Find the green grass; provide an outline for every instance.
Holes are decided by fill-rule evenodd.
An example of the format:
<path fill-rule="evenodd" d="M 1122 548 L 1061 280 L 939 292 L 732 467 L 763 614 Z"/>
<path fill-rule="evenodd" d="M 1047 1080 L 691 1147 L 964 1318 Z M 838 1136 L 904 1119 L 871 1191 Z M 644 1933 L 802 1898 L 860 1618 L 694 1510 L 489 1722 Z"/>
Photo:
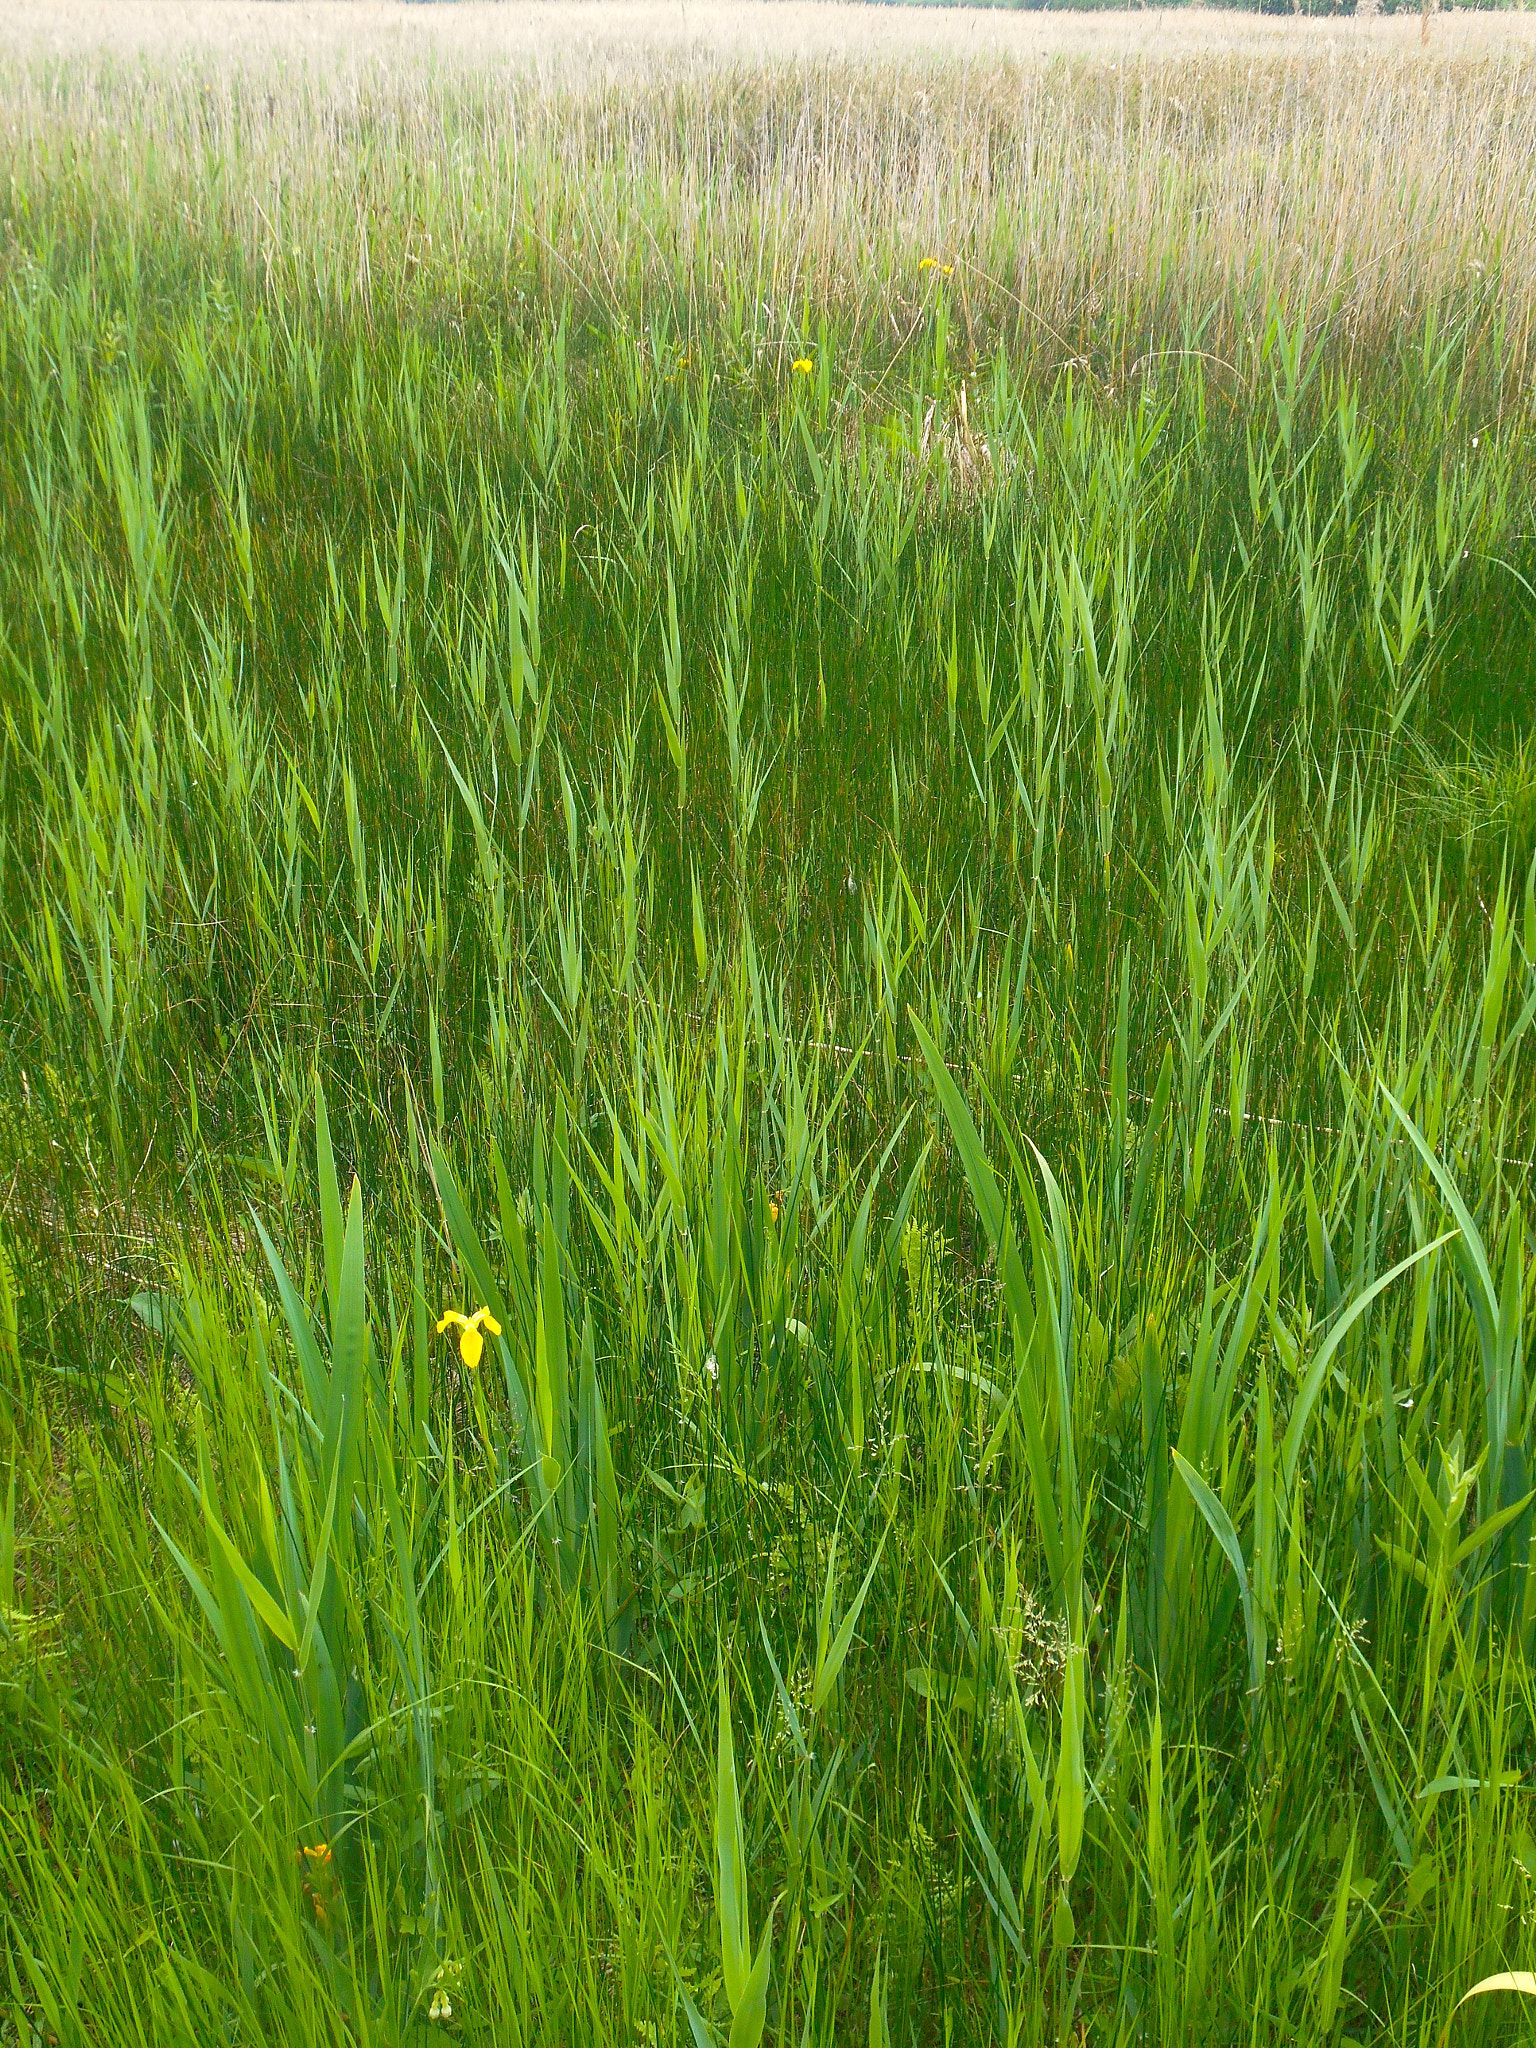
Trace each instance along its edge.
<path fill-rule="evenodd" d="M 708 167 L 700 137 L 756 104 L 763 149 L 793 152 L 803 78 L 634 84 L 637 161 L 612 214 L 571 166 L 608 153 L 615 87 L 592 88 L 590 132 L 517 172 L 501 257 L 483 163 L 445 196 L 380 85 L 361 204 L 305 186 L 265 254 L 242 237 L 276 131 L 219 124 L 197 73 L 13 75 L 0 308 L 1 1246 L 0 2039 L 22 2043 L 489 2042 L 1436 2042 L 1474 1980 L 1530 1964 L 1534 1644 L 1527 1296 L 1536 936 L 1528 709 L 1536 682 L 1536 472 L 1521 224 L 1418 187 L 1428 283 L 1410 314 L 1295 265 L 1277 201 L 1225 278 L 1101 241 L 1090 292 L 1065 258 L 1026 308 L 967 268 L 966 225 L 850 255 L 824 216 L 762 313 L 773 165 Z M 1455 120 L 1530 95 L 1516 59 L 1445 81 Z M 1290 88 L 1211 73 L 1211 132 Z M 1102 79 L 1057 71 L 1076 145 L 1103 116 Z M 702 219 L 668 270 L 691 134 Z M 1321 102 L 1295 116 L 1287 178 L 1305 185 Z M 473 1366 L 438 1316 L 489 1308 Z M 1491 1995 L 1455 2019 L 1458 2041 L 1511 2021 Z M 1124 190 L 1169 160 L 1160 113 Z"/>

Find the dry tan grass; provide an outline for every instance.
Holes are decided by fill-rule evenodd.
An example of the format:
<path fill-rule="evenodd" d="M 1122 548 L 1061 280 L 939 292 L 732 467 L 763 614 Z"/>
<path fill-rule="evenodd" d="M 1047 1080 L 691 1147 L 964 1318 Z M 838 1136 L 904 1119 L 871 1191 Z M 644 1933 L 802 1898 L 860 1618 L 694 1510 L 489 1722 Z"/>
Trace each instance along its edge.
<path fill-rule="evenodd" d="M 922 296 L 918 257 L 936 253 L 956 266 L 956 318 L 968 347 L 1002 326 L 1033 337 L 1053 360 L 1081 358 L 1110 379 L 1160 347 L 1199 348 L 1244 380 L 1272 308 L 1326 326 L 1345 355 L 1398 348 L 1432 307 L 1464 324 L 1505 397 L 1527 392 L 1536 314 L 1536 14 L 1445 14 L 1424 51 L 1416 16 L 1322 22 L 1199 11 L 1079 15 L 800 4 L 393 5 L 191 0 L 12 0 L 0 6 L 0 170 L 72 219 L 177 213 L 190 248 L 238 245 L 253 265 L 305 273 L 331 298 L 511 299 L 554 293 L 632 311 L 659 301 L 684 320 L 710 316 L 734 293 L 784 331 L 808 301 L 898 340 Z"/>
<path fill-rule="evenodd" d="M 1276 59 L 1413 54 L 1421 49 L 1418 15 L 1311 20 L 1205 8 L 1084 13 L 844 4 L 844 0 L 509 0 L 463 0 L 427 6 L 391 0 L 7 0 L 0 7 L 0 38 L 18 48 L 165 56 L 192 51 L 241 57 L 304 55 L 333 62 L 400 58 L 426 52 L 479 64 L 510 61 L 564 64 L 658 53 L 737 59 L 1007 56 L 1026 63 L 1066 56 L 1111 60 L 1176 59 L 1224 54 Z M 1536 47 L 1536 13 L 1464 12 L 1442 15 L 1435 24 L 1430 55 L 1440 63 Z"/>

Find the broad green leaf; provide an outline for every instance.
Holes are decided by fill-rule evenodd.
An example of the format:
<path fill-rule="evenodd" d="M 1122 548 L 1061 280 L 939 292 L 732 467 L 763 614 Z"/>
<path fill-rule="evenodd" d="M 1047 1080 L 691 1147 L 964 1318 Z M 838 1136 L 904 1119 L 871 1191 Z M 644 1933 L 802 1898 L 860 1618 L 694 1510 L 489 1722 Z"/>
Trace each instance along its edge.
<path fill-rule="evenodd" d="M 360 1186 L 355 1177 L 351 1189 L 333 1309 L 329 1402 L 321 1468 L 338 1475 L 342 1502 L 342 1539 L 347 1547 L 350 1534 L 350 1501 L 366 1398 L 368 1335 L 366 1307 L 363 1205 Z"/>
<path fill-rule="evenodd" d="M 1295 1473 L 1311 1412 L 1323 1384 L 1328 1366 L 1346 1335 L 1367 1309 L 1391 1283 L 1459 1234 L 1452 1230 L 1405 1257 L 1360 1294 L 1335 1321 L 1311 1365 L 1294 1404 L 1282 1444 L 1282 1469 L 1285 1488 L 1289 1491 Z"/>
<path fill-rule="evenodd" d="M 320 1603 L 329 1562 L 331 1537 L 342 1467 L 340 1445 L 333 1463 L 328 1494 L 321 1526 L 316 1540 L 314 1563 L 307 1599 L 304 1633 L 297 1647 L 296 1662 L 301 1671 L 307 1667 L 312 1643 L 319 1616 Z"/>
<path fill-rule="evenodd" d="M 1462 1266 L 1486 1358 L 1492 1355 L 1498 1318 L 1498 1296 L 1481 1236 L 1450 1174 L 1435 1155 L 1417 1125 L 1382 1080 L 1379 1084 L 1390 1106 L 1437 1183 L 1459 1228 L 1436 1241 L 1442 1243 L 1458 1237 L 1458 1261 Z"/>
<path fill-rule="evenodd" d="M 322 1425 L 327 1407 L 329 1374 L 315 1339 L 307 1311 L 261 1221 L 252 1209 L 251 1217 L 278 1290 L 279 1299 L 300 1366 L 310 1413 L 317 1425 Z"/>
<path fill-rule="evenodd" d="M 1085 1821 L 1086 1785 L 1083 1745 L 1083 1665 L 1085 1653 L 1078 1640 L 1078 1627 L 1074 1617 L 1063 1682 L 1060 1747 L 1057 1778 L 1057 1812 L 1058 1858 L 1063 1887 L 1070 1885 L 1078 1863 Z"/>
<path fill-rule="evenodd" d="M 223 1527 L 208 1493 L 204 1491 L 202 1500 L 207 1530 L 258 1616 L 271 1632 L 290 1652 L 297 1653 L 299 1638 L 292 1621 L 247 1563 Z"/>
<path fill-rule="evenodd" d="M 1347 1916 L 1356 1835 L 1352 1831 L 1339 1876 L 1329 1934 L 1325 1951 L 1319 1997 L 1320 2035 L 1325 2041 L 1331 2034 L 1338 2003 L 1347 1932 Z"/>
<path fill-rule="evenodd" d="M 741 1814 L 724 1659 L 717 1659 L 718 1693 L 718 1725 L 716 1791 L 716 1899 L 721 1933 L 722 1965 L 727 1996 L 733 2013 L 738 2012 L 746 1994 L 751 1958 L 747 1898 L 747 1876 Z"/>
<path fill-rule="evenodd" d="M 735 2007 L 727 2048 L 758 2048 L 766 2022 L 766 2009 L 771 1970 L 771 1943 L 775 1907 L 770 1907 L 769 1915 L 751 1972 L 745 1983 L 740 2001 Z"/>
<path fill-rule="evenodd" d="M 970 1788 L 963 1774 L 958 1774 L 957 1782 L 982 1855 L 986 1873 L 982 1883 L 994 1913 L 1016 1954 L 1023 1955 L 1023 1923 L 1016 1895 L 996 1848 L 983 1822 Z"/>
<path fill-rule="evenodd" d="M 315 1076 L 315 1107 L 317 1174 L 320 1196 L 325 1287 L 327 1302 L 334 1318 L 342 1258 L 343 1222 L 338 1179 L 333 1150 L 323 1083 L 317 1066 Z"/>
<path fill-rule="evenodd" d="M 1175 1449 L 1171 1452 L 1175 1467 L 1230 1563 L 1237 1582 L 1243 1612 L 1249 1659 L 1249 1695 L 1256 1700 L 1261 1687 L 1265 1665 L 1265 1646 L 1262 1624 L 1255 1610 L 1248 1574 L 1237 1535 L 1225 1508 L 1193 1466 Z"/>
<path fill-rule="evenodd" d="M 849 1650 L 858 1619 L 880 1561 L 890 1529 L 882 1538 L 864 1580 L 831 1642 L 819 1656 L 812 1697 L 812 1711 L 819 1711 L 831 1693 Z M 832 1567 L 829 1559 L 828 1585 L 823 1610 L 823 1623 L 829 1622 L 832 1585 Z"/>

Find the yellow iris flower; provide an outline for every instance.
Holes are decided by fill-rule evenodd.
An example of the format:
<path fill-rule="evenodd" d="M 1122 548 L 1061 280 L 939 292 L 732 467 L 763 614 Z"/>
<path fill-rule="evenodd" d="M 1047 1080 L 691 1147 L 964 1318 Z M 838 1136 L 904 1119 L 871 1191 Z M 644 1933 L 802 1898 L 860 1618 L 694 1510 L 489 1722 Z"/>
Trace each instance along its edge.
<path fill-rule="evenodd" d="M 810 375 L 814 368 L 813 360 L 807 357 L 794 360 L 792 364 L 792 372 L 803 375 Z"/>
<path fill-rule="evenodd" d="M 953 275 L 953 265 L 941 264 L 936 257 L 926 256 L 920 260 L 918 267 L 920 272 L 935 270 L 942 276 L 947 277 Z"/>
<path fill-rule="evenodd" d="M 493 1336 L 501 1335 L 501 1326 L 487 1307 L 483 1306 L 467 1317 L 454 1309 L 446 1310 L 436 1325 L 437 1334 L 442 1334 L 451 1326 L 457 1326 L 460 1332 L 458 1341 L 461 1360 L 471 1372 L 477 1368 L 483 1354 L 484 1342 L 483 1331 Z"/>
<path fill-rule="evenodd" d="M 330 1891 L 334 1874 L 332 1863 L 332 1854 L 329 1844 L 323 1841 L 316 1846 L 302 1845 L 296 1856 L 302 1874 L 301 1881 L 303 1892 L 313 1910 L 318 1925 L 325 1926 L 328 1918 L 326 1900 L 322 1893 Z"/>

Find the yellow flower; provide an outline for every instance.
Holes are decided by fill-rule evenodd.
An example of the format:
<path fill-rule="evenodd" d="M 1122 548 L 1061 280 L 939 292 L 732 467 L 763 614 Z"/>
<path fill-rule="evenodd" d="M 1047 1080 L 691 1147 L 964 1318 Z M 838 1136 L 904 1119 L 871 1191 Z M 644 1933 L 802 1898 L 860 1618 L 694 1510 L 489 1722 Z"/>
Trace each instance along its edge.
<path fill-rule="evenodd" d="M 769 1196 L 768 1209 L 770 1221 L 777 1226 L 782 1213 L 782 1197 L 776 1193 Z"/>
<path fill-rule="evenodd" d="M 808 376 L 813 372 L 814 364 L 812 358 L 807 357 L 793 360 L 792 372 Z"/>
<path fill-rule="evenodd" d="M 472 1371 L 478 1367 L 484 1348 L 483 1330 L 493 1336 L 501 1335 L 501 1325 L 492 1315 L 488 1307 L 482 1307 L 467 1317 L 455 1310 L 446 1310 L 436 1326 L 437 1333 L 441 1334 L 452 1325 L 458 1326 L 460 1355 L 465 1366 Z"/>
<path fill-rule="evenodd" d="M 953 275 L 953 264 L 941 264 L 936 257 L 927 256 L 920 260 L 918 267 L 920 272 L 935 270 L 940 276 L 947 277 Z"/>
<path fill-rule="evenodd" d="M 313 1911 L 318 1925 L 325 1926 L 328 1918 L 326 1900 L 322 1893 L 331 1891 L 334 1875 L 331 1850 L 328 1842 L 322 1841 L 316 1846 L 302 1845 L 296 1856 L 302 1875 L 301 1881 L 303 1894 Z"/>

